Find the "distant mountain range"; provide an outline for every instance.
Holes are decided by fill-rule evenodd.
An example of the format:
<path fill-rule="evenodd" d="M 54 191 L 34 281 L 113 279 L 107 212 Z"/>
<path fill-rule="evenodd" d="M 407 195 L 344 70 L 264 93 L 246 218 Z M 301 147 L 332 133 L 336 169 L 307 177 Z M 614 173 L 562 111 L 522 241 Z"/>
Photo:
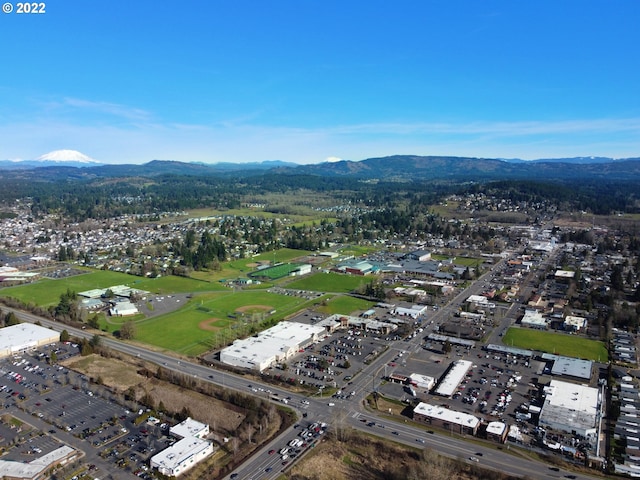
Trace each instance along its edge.
<path fill-rule="evenodd" d="M 625 181 L 640 181 L 640 158 L 615 159 L 603 157 L 587 157 L 543 159 L 528 161 L 516 159 L 493 159 L 466 157 L 398 155 L 357 161 L 343 160 L 310 165 L 300 165 L 276 160 L 250 163 L 220 163 L 212 164 L 163 160 L 156 160 L 143 164 L 101 164 L 79 152 L 69 151 L 58 151 L 33 161 L 0 161 L 0 170 L 6 171 L 4 176 L 23 177 L 32 177 L 43 180 L 58 180 L 63 178 L 140 177 L 151 177 L 166 175 L 244 177 L 267 174 L 290 175 L 307 175 L 331 177 L 350 177 L 360 180 L 391 181 L 405 182 L 418 180 L 457 181 L 486 181 L 504 179 L 556 180 L 587 179 L 605 179 Z M 65 155 L 73 158 L 63 159 Z M 8 176 L 9 171 L 15 172 Z"/>
<path fill-rule="evenodd" d="M 356 162 L 345 160 L 337 162 L 299 166 L 292 170 L 288 168 L 278 169 L 282 173 L 321 175 L 348 176 L 365 179 L 375 179 L 397 181 L 422 180 L 482 181 L 502 179 L 524 179 L 537 180 L 588 178 L 604 178 L 622 180 L 640 179 L 640 158 L 618 160 L 601 158 L 597 161 L 590 157 L 582 163 L 575 159 L 556 159 L 532 161 L 525 161 L 461 157 L 396 155 L 387 157 L 372 158 Z"/>

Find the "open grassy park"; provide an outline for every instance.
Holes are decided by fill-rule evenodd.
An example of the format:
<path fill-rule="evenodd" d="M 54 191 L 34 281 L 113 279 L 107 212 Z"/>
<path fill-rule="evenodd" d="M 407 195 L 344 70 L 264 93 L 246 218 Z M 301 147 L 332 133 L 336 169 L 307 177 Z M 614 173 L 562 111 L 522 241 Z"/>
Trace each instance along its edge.
<path fill-rule="evenodd" d="M 369 301 L 362 299 L 349 296 L 344 296 L 340 295 L 327 300 L 321 306 L 317 307 L 317 311 L 330 315 L 333 314 L 338 314 L 349 315 L 355 312 L 363 312 L 373 307 L 376 302 Z"/>
<path fill-rule="evenodd" d="M 503 339 L 503 343 L 508 346 L 550 353 L 572 357 L 603 362 L 608 361 L 608 353 L 606 347 L 603 342 L 587 339 L 579 336 L 560 333 L 556 333 L 530 329 L 520 328 L 509 328 Z"/>
<path fill-rule="evenodd" d="M 141 321 L 136 323 L 136 340 L 165 349 L 188 355 L 198 355 L 220 344 L 224 344 L 240 336 L 249 334 L 252 325 L 257 326 L 262 320 L 270 318 L 281 319 L 300 309 L 307 300 L 299 297 L 273 294 L 263 291 L 245 291 L 235 292 L 227 291 L 223 293 L 202 294 L 195 296 L 186 306 L 175 312 Z"/>
<path fill-rule="evenodd" d="M 86 269 L 84 273 L 63 278 L 55 279 L 42 278 L 36 282 L 26 285 L 7 288 L 0 290 L 0 296 L 16 298 L 28 304 L 31 303 L 45 307 L 58 304 L 60 295 L 68 290 L 79 292 L 93 289 L 106 288 L 117 285 L 124 285 L 161 295 L 169 293 L 192 293 L 225 289 L 222 285 L 181 277 L 171 276 L 155 278 L 144 278 L 117 272 Z"/>

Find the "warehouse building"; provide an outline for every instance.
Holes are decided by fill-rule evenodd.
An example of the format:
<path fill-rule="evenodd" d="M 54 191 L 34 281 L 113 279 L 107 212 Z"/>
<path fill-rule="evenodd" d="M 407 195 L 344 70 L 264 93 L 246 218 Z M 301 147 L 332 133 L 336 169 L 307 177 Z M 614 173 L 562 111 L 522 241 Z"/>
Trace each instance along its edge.
<path fill-rule="evenodd" d="M 220 361 L 228 365 L 261 371 L 276 363 L 283 362 L 295 355 L 300 350 L 311 344 L 318 342 L 325 331 L 324 327 L 316 325 L 308 325 L 294 322 L 282 321 L 273 327 L 248 338 L 236 340 L 232 345 L 220 351 Z"/>
<path fill-rule="evenodd" d="M 550 371 L 551 375 L 571 377 L 578 379 L 590 381 L 592 375 L 593 365 L 592 361 L 546 353 L 541 355 L 541 357 L 545 362 L 553 362 Z"/>
<path fill-rule="evenodd" d="M 6 357 L 35 349 L 41 346 L 51 344 L 59 341 L 60 337 L 59 333 L 53 330 L 30 323 L 22 323 L 20 324 L 11 326 L 0 329 L 0 358 Z"/>
<path fill-rule="evenodd" d="M 540 416 L 539 425 L 557 430 L 575 434 L 584 437 L 589 437 L 596 434 L 599 417 L 598 413 L 601 400 L 599 390 L 592 387 L 555 380 L 551 380 L 550 385 L 544 388 L 545 399 Z"/>

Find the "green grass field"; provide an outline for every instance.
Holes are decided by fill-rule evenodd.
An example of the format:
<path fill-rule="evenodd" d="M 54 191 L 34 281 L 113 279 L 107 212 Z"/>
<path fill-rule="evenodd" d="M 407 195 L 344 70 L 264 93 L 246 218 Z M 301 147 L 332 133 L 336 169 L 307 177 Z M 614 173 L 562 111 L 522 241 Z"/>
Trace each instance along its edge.
<path fill-rule="evenodd" d="M 318 311 L 327 314 L 331 314 L 356 315 L 371 308 L 377 302 L 373 302 L 348 296 L 337 296 L 326 302 L 326 305 L 323 305 L 317 308 Z"/>
<path fill-rule="evenodd" d="M 606 347 L 603 342 L 587 339 L 580 336 L 548 332 L 523 328 L 510 328 L 504 336 L 503 341 L 504 345 L 578 358 L 603 362 L 608 362 L 608 353 Z"/>
<path fill-rule="evenodd" d="M 296 258 L 305 256 L 311 252 L 284 248 L 274 251 L 261 254 L 256 256 L 223 263 L 220 271 L 204 271 L 192 272 L 191 276 L 194 278 L 214 283 L 226 279 L 233 279 L 246 276 L 255 270 L 254 263 L 269 261 L 267 262 L 286 263 Z"/>
<path fill-rule="evenodd" d="M 225 289 L 220 285 L 187 278 L 170 276 L 151 279 L 144 278 L 117 272 L 87 269 L 84 274 L 54 280 L 45 278 L 31 284 L 8 288 L 0 290 L 0 296 L 16 298 L 26 303 L 32 303 L 43 306 L 57 305 L 60 299 L 60 295 L 68 290 L 79 292 L 93 289 L 106 288 L 116 285 L 124 285 L 158 294 L 199 292 Z"/>
<path fill-rule="evenodd" d="M 362 286 L 372 282 L 374 277 L 349 275 L 334 273 L 316 273 L 293 281 L 287 284 L 285 288 L 313 291 L 339 293 L 348 293 Z"/>
<path fill-rule="evenodd" d="M 287 263 L 282 264 L 260 270 L 255 271 L 250 273 L 249 276 L 253 278 L 258 278 L 265 277 L 273 281 L 282 278 L 286 277 L 293 271 L 299 268 L 299 264 Z"/>
<path fill-rule="evenodd" d="M 377 248 L 373 246 L 366 246 L 350 245 L 339 250 L 340 254 L 345 255 L 353 255 L 354 257 L 358 257 L 377 251 Z"/>
<path fill-rule="evenodd" d="M 273 294 L 264 291 L 232 292 L 228 291 L 224 293 L 201 294 L 195 297 L 183 308 L 175 312 L 136 323 L 136 340 L 187 355 L 198 355 L 210 349 L 212 340 L 216 336 L 222 336 L 229 341 L 241 334 L 246 325 L 258 322 L 264 317 L 282 318 L 298 310 L 307 301 L 303 298 Z M 269 314 L 273 310 L 277 311 L 273 314 Z"/>

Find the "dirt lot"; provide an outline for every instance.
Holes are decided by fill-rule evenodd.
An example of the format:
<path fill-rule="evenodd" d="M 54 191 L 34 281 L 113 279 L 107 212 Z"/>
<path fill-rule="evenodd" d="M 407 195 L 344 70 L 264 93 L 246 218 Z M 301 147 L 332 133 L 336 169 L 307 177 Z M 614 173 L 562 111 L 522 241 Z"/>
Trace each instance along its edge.
<path fill-rule="evenodd" d="M 80 372 L 94 379 L 100 378 L 103 384 L 115 391 L 122 393 L 131 387 L 135 388 L 137 400 L 146 394 L 150 394 L 158 406 L 161 401 L 164 405 L 171 406 L 171 411 L 179 411 L 186 406 L 196 419 L 208 424 L 215 430 L 235 431 L 244 418 L 244 414 L 224 403 L 208 396 L 176 386 L 167 382 L 147 378 L 137 373 L 129 364 L 114 358 L 107 359 L 95 354 L 85 357 L 73 358 L 64 363 L 69 368 Z"/>

